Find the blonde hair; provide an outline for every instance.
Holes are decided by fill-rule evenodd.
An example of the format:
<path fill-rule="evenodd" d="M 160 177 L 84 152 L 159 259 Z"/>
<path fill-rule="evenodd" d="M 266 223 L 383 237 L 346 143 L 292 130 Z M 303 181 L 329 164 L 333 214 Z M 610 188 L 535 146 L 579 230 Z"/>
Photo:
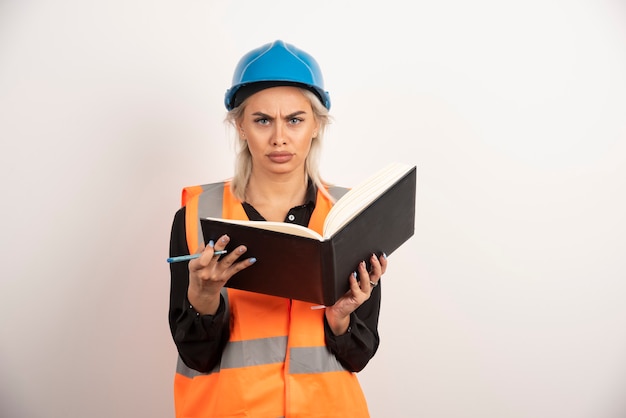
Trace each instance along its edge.
<path fill-rule="evenodd" d="M 307 175 L 324 195 L 329 197 L 326 188 L 329 184 L 322 180 L 319 172 L 319 168 L 321 157 L 322 143 L 326 127 L 331 123 L 331 117 L 326 107 L 324 107 L 319 99 L 314 93 L 307 89 L 303 88 L 299 88 L 311 104 L 314 117 L 319 124 L 317 136 L 313 138 L 310 149 L 305 162 L 305 170 Z M 234 196 L 241 201 L 245 201 L 245 194 L 252 170 L 252 157 L 247 145 L 247 142 L 241 138 L 241 134 L 237 128 L 237 123 L 243 116 L 247 102 L 247 98 L 237 107 L 227 113 L 225 121 L 231 125 L 235 130 L 236 134 L 236 148 L 235 171 L 232 179 L 230 188 Z"/>

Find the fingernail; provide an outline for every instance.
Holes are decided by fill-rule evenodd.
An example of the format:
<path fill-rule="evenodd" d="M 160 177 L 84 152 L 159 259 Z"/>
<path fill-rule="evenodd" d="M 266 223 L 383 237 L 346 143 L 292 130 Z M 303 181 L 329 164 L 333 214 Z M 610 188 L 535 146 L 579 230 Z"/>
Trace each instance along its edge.
<path fill-rule="evenodd" d="M 387 257 L 386 253 L 383 252 L 382 256 L 384 256 L 382 257 L 386 259 Z"/>
<path fill-rule="evenodd" d="M 208 246 L 210 247 L 214 247 L 214 242 L 215 241 L 211 240 L 208 242 Z"/>
<path fill-rule="evenodd" d="M 352 275 L 355 279 L 357 276 L 357 272 L 356 271 L 352 273 Z"/>
<path fill-rule="evenodd" d="M 250 264 L 252 264 L 256 262 L 257 260 L 257 259 L 253 257 L 254 258 L 250 258 L 249 260 Z"/>
<path fill-rule="evenodd" d="M 229 238 L 228 236 L 225 236 L 221 238 L 221 242 L 224 243 L 228 242 Z"/>

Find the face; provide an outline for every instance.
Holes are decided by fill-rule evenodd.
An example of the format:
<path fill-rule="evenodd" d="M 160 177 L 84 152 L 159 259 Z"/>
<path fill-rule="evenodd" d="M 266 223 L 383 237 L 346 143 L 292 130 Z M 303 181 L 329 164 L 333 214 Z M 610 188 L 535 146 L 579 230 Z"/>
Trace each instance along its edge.
<path fill-rule="evenodd" d="M 292 173 L 303 174 L 305 162 L 311 146 L 312 138 L 317 136 L 319 125 L 314 116 L 310 102 L 297 87 L 281 86 L 262 90 L 249 97 L 242 117 L 238 124 L 242 140 L 247 141 L 253 163 L 253 174 L 263 172 L 267 174 L 288 174 Z"/>

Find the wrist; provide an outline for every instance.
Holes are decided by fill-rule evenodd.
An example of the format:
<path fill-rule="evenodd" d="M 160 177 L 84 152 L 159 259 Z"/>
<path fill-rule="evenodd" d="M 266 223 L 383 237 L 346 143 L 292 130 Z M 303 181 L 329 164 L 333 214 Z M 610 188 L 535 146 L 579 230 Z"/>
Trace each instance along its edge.
<path fill-rule="evenodd" d="M 327 308 L 325 314 L 327 322 L 331 330 L 335 336 L 343 335 L 347 332 L 350 326 L 350 315 L 345 316 L 341 315 L 336 315 L 331 309 Z"/>
<path fill-rule="evenodd" d="M 220 292 L 205 291 L 193 289 L 190 284 L 187 295 L 188 301 L 193 309 L 200 315 L 214 315 L 218 310 L 220 302 Z"/>

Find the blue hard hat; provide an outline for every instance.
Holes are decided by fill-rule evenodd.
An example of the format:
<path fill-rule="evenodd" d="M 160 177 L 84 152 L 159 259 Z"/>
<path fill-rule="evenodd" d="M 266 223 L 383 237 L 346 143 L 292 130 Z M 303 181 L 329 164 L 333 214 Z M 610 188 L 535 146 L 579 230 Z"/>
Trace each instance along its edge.
<path fill-rule="evenodd" d="M 241 58 L 235 70 L 232 82 L 232 87 L 225 92 L 225 106 L 229 111 L 236 107 L 249 96 L 265 88 L 280 86 L 297 86 L 309 89 L 318 96 L 321 102 L 326 108 L 330 110 L 330 96 L 324 89 L 323 77 L 319 65 L 311 55 L 281 40 L 277 40 L 250 51 Z"/>

